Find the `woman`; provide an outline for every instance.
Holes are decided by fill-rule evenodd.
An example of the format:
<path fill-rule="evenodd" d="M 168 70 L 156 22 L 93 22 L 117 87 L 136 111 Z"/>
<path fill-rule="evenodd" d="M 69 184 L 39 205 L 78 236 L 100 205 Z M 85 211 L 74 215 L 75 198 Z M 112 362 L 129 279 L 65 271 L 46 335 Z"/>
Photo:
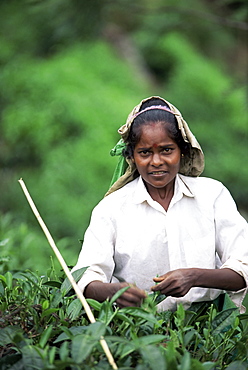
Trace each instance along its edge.
<path fill-rule="evenodd" d="M 89 266 L 79 283 L 86 297 L 102 301 L 113 296 L 121 288 L 130 285 L 117 301 L 118 307 L 139 306 L 149 291 L 159 291 L 167 297 L 158 306 L 159 310 L 175 310 L 178 303 L 182 303 L 187 310 L 193 302 L 212 301 L 226 291 L 239 310 L 244 313 L 242 302 L 247 291 L 248 273 L 247 223 L 238 212 L 231 196 L 226 188 L 218 181 L 198 176 L 202 173 L 204 166 L 204 158 L 201 148 L 179 111 L 170 103 L 159 97 L 151 97 L 142 101 L 129 115 L 126 124 L 119 129 L 122 139 L 114 150 L 117 154 L 123 152 L 114 183 L 103 200 L 93 210 L 90 224 L 85 234 L 84 242 L 74 271 L 82 267 Z"/>

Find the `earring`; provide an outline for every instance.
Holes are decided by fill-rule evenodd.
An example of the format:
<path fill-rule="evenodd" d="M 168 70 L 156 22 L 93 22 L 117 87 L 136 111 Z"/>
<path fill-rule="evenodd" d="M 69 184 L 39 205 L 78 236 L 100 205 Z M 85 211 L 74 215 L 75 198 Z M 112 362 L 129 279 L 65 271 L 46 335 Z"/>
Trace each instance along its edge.
<path fill-rule="evenodd" d="M 181 154 L 182 159 L 184 156 L 184 154 Z"/>

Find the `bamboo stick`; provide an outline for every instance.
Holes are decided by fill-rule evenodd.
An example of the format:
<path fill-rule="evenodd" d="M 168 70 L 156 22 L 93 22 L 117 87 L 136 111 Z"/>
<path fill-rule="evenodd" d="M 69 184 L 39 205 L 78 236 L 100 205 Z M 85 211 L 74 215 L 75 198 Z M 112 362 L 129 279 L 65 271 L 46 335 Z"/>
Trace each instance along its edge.
<path fill-rule="evenodd" d="M 92 323 L 96 322 L 95 318 L 83 294 L 79 288 L 69 269 L 55 243 L 49 231 L 41 217 L 31 197 L 23 180 L 18 180 L 27 199 L 29 204 L 41 227 L 48 241 L 64 271 L 71 284 L 74 289 L 77 296 L 81 302 L 90 321 Z M 116 364 L 105 339 L 103 337 L 100 339 L 100 343 L 103 349 L 110 364 L 114 370 L 118 369 Z"/>

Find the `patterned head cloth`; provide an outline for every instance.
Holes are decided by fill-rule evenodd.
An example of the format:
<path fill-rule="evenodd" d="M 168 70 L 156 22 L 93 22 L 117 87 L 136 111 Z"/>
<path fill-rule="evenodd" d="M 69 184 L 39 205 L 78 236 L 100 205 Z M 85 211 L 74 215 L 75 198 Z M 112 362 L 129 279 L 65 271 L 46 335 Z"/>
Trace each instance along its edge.
<path fill-rule="evenodd" d="M 125 147 L 129 132 L 133 122 L 140 112 L 153 109 L 161 109 L 168 110 L 165 106 L 156 107 L 152 106 L 140 111 L 142 104 L 154 98 L 162 100 L 168 105 L 170 110 L 174 115 L 176 119 L 183 138 L 185 142 L 190 144 L 190 150 L 181 159 L 179 173 L 188 176 L 197 177 L 203 172 L 204 166 L 204 156 L 201 147 L 177 108 L 164 99 L 158 96 L 153 96 L 142 100 L 137 106 L 136 105 L 129 115 L 125 124 L 119 128 L 118 132 L 121 136 L 121 138 L 115 147 L 110 152 L 111 156 L 119 155 L 121 156 L 112 179 L 111 186 L 106 195 L 108 195 L 122 187 L 139 176 L 138 172 L 135 165 L 131 159 L 125 158 L 122 156 L 122 152 Z"/>

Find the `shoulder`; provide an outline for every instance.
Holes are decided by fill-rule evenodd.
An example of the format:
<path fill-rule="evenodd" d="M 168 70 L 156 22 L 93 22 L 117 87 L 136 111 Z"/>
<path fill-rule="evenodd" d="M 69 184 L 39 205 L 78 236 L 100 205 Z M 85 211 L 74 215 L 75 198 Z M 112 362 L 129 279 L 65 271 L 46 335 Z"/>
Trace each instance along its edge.
<path fill-rule="evenodd" d="M 193 195 L 191 199 L 195 206 L 205 212 L 211 210 L 215 212 L 219 219 L 223 219 L 228 218 L 234 220 L 236 216 L 238 220 L 241 216 L 238 211 L 236 203 L 234 199 L 228 189 L 219 181 L 211 178 L 203 177 L 191 177 L 180 175 L 181 180 L 183 181 Z"/>
<path fill-rule="evenodd" d="M 204 196 L 205 199 L 212 198 L 210 199 L 216 198 L 223 194 L 227 196 L 231 196 L 227 188 L 219 181 L 211 178 L 205 177 L 192 177 L 186 176 L 179 174 L 179 176 L 191 192 L 195 197 Z"/>
<path fill-rule="evenodd" d="M 225 186 L 219 181 L 211 178 L 205 177 L 192 177 L 179 174 L 179 176 L 184 183 L 190 188 L 198 190 L 208 188 L 210 185 L 211 189 L 222 190 Z"/>
<path fill-rule="evenodd" d="M 106 196 L 98 203 L 94 209 L 94 211 L 98 211 L 98 210 L 102 212 L 103 210 L 107 212 L 109 211 L 113 212 L 121 208 L 125 204 L 129 204 L 131 201 L 138 182 L 138 178 L 123 186 L 122 188 L 121 188 Z"/>

